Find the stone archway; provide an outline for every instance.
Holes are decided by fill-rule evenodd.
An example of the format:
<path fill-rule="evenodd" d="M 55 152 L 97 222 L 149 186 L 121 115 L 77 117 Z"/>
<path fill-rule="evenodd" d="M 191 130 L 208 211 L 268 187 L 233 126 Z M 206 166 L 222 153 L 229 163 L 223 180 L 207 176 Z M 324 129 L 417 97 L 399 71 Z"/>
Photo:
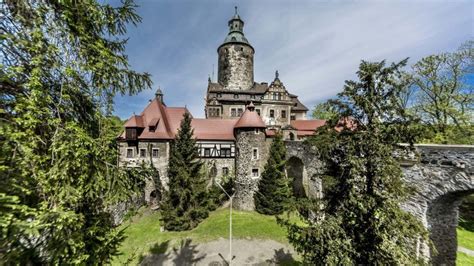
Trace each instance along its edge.
<path fill-rule="evenodd" d="M 293 194 L 296 198 L 302 198 L 307 197 L 308 185 L 308 179 L 306 171 L 302 160 L 298 158 L 293 156 L 287 160 L 286 164 L 286 168 L 287 176 L 291 181 L 291 183 Z"/>
<path fill-rule="evenodd" d="M 298 195 L 302 195 L 313 198 L 318 198 L 322 196 L 322 185 L 321 180 L 319 177 L 324 165 L 319 161 L 316 148 L 303 141 L 291 141 L 286 140 L 285 144 L 287 151 L 286 157 L 287 159 L 287 175 L 296 178 L 294 185 L 296 185 Z M 304 188 L 304 194 L 303 191 L 300 187 Z"/>
<path fill-rule="evenodd" d="M 404 163 L 402 168 L 404 173 L 404 180 L 418 191 L 403 205 L 404 209 L 410 212 L 422 222 L 428 230 L 434 248 L 429 248 L 426 244 L 422 244 L 420 254 L 430 259 L 433 265 L 455 265 L 456 259 L 457 243 L 456 228 L 458 224 L 459 214 L 458 208 L 464 197 L 474 192 L 474 146 L 436 145 L 417 145 L 417 152 L 421 155 L 410 164 Z"/>

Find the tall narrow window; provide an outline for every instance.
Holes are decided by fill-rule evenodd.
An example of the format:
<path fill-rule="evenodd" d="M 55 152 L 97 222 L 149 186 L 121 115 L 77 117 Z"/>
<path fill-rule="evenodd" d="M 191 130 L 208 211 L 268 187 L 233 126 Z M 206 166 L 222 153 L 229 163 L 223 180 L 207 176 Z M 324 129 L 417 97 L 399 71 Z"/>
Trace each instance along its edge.
<path fill-rule="evenodd" d="M 274 118 L 275 117 L 275 113 L 273 109 L 270 109 L 269 114 L 270 118 Z"/>
<path fill-rule="evenodd" d="M 127 148 L 127 152 L 126 157 L 129 158 L 133 158 L 133 148 Z"/>
<path fill-rule="evenodd" d="M 253 150 L 252 157 L 253 160 L 257 160 L 259 158 L 258 155 L 258 148 L 254 148 Z"/>
<path fill-rule="evenodd" d="M 152 151 L 152 157 L 154 158 L 158 158 L 159 156 L 159 149 L 153 148 Z"/>
<path fill-rule="evenodd" d="M 146 149 L 140 149 L 140 157 L 142 158 L 146 157 Z"/>
<path fill-rule="evenodd" d="M 241 114 L 242 116 L 243 110 L 242 108 L 238 108 L 238 115 L 240 118 Z"/>
<path fill-rule="evenodd" d="M 236 115 L 237 117 L 236 108 L 231 108 L 231 117 L 236 117 Z"/>
<path fill-rule="evenodd" d="M 282 118 L 286 118 L 286 110 L 282 110 L 281 112 L 281 116 Z"/>

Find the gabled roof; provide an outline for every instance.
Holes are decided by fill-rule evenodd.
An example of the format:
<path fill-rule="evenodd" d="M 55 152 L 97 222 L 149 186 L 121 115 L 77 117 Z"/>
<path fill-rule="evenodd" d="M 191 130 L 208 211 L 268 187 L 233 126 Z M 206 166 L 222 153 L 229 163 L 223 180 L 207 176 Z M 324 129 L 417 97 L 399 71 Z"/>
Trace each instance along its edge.
<path fill-rule="evenodd" d="M 129 128 L 144 128 L 143 117 L 139 115 L 132 115 L 127 121 L 124 126 L 124 127 Z"/>
<path fill-rule="evenodd" d="M 156 98 L 151 101 L 139 116 L 133 116 L 125 123 L 125 127 L 133 127 L 144 128 L 140 133 L 139 131 L 138 139 L 173 139 L 180 125 L 180 122 L 185 112 L 188 112 L 186 108 L 180 107 L 167 107 Z M 125 138 L 125 132 L 118 138 Z"/>

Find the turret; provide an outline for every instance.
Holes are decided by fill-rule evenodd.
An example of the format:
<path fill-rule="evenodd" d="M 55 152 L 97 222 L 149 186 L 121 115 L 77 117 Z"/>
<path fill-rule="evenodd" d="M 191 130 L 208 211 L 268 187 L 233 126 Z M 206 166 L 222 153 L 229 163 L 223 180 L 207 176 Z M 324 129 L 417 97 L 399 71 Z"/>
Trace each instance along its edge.
<path fill-rule="evenodd" d="M 225 89 L 232 90 L 247 90 L 252 88 L 254 81 L 253 65 L 254 49 L 247 40 L 243 32 L 244 22 L 240 17 L 237 11 L 237 7 L 235 7 L 235 15 L 228 21 L 229 32 L 223 43 L 218 47 L 218 81 Z"/>
<path fill-rule="evenodd" d="M 237 153 L 235 158 L 236 172 L 236 180 L 235 184 L 236 194 L 234 202 L 237 209 L 244 210 L 254 210 L 255 207 L 253 195 L 258 188 L 258 182 L 268 155 L 268 146 L 266 142 L 265 125 L 260 116 L 256 113 L 253 103 L 249 104 L 246 110 L 237 122 L 234 127 L 236 142 Z"/>

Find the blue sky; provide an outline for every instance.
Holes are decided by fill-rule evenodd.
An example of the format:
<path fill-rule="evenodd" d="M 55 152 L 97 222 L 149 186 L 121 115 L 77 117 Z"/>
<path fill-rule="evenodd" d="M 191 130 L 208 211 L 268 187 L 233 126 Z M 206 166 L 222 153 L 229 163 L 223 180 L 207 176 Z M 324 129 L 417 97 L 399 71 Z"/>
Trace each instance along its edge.
<path fill-rule="evenodd" d="M 150 72 L 153 82 L 153 90 L 145 90 L 137 95 L 115 96 L 115 114 L 125 120 L 134 112 L 139 114 L 160 85 L 164 93 L 165 103 L 169 106 L 187 106 L 195 118 L 204 116 L 204 100 L 208 76 L 214 72 L 214 81 L 217 76 L 217 48 L 223 41 L 228 31 L 227 22 L 234 12 L 234 5 L 238 6 L 240 15 L 245 22 L 244 33 L 255 49 L 254 70 L 256 82 L 272 82 L 275 70 L 279 70 L 280 78 L 290 92 L 299 95 L 300 100 L 310 108 L 316 104 L 334 96 L 341 91 L 345 80 L 354 79 L 360 60 L 379 60 L 398 61 L 410 56 L 410 65 L 426 55 L 455 50 L 465 41 L 474 37 L 474 1 L 400 1 L 344 1 L 340 0 L 326 1 L 278 1 L 172 0 L 136 0 L 138 6 L 137 11 L 144 21 L 136 27 L 129 26 L 127 52 L 133 70 Z"/>

